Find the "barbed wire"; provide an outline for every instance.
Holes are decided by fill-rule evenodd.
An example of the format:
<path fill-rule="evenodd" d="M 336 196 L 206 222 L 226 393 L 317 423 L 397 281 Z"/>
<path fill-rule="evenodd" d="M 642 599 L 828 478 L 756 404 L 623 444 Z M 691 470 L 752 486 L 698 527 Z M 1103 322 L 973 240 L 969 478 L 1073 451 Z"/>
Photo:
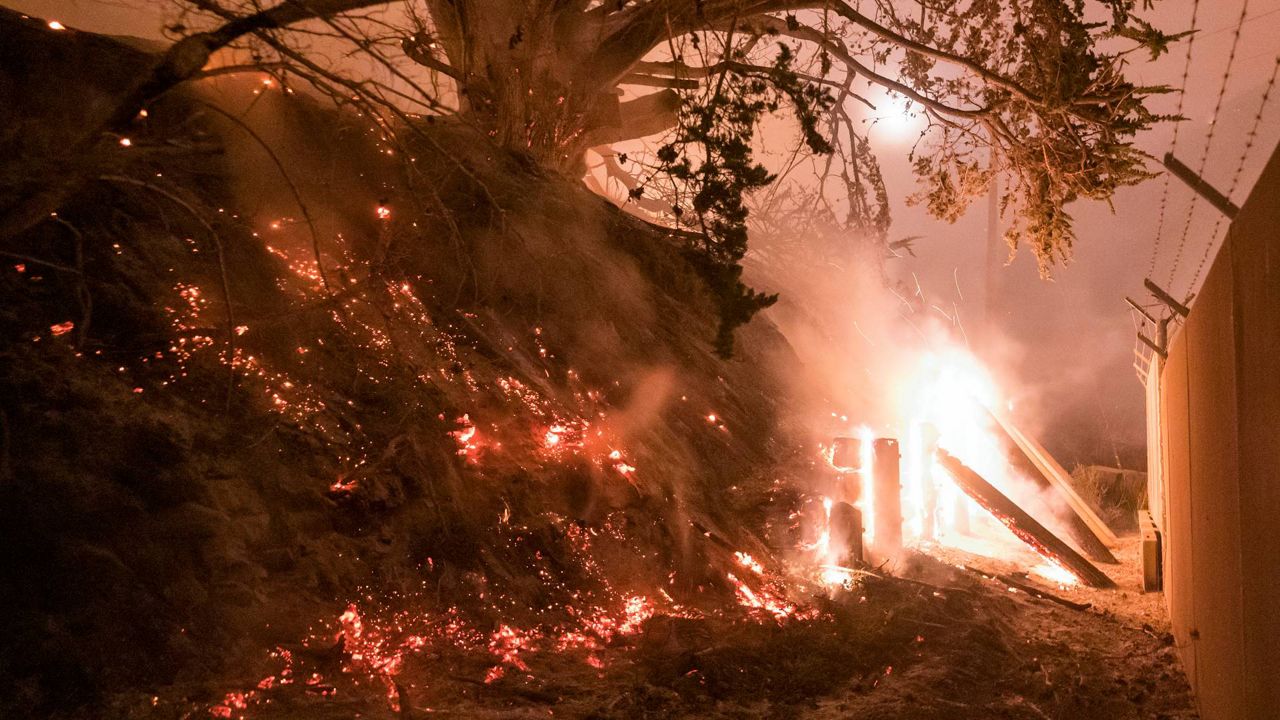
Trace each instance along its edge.
<path fill-rule="evenodd" d="M 1198 16 L 1199 0 L 1194 1 L 1181 83 L 1178 95 L 1179 99 L 1175 116 L 1180 118 L 1184 106 L 1194 43 L 1196 39 L 1197 20 Z M 1163 185 L 1159 209 L 1159 216 L 1146 277 L 1151 277 L 1154 273 L 1162 239 L 1170 184 L 1170 174 L 1166 171 L 1163 175 Z M 1176 152 L 1179 130 L 1181 123 L 1176 120 L 1173 125 L 1173 132 L 1169 152 Z"/>
<path fill-rule="evenodd" d="M 1211 119 L 1209 129 L 1195 174 L 1203 179 L 1207 161 L 1215 136 L 1222 104 L 1229 81 L 1239 43 L 1241 32 L 1246 18 L 1249 1 L 1244 0 L 1233 38 Z M 1200 193 L 1193 193 L 1188 208 L 1180 240 L 1173 261 L 1166 286 L 1172 288 L 1188 237 Z M 1211 246 L 1214 238 L 1210 237 L 1209 242 Z"/>
<path fill-rule="evenodd" d="M 1245 163 L 1255 141 L 1266 107 L 1280 71 L 1280 55 L 1278 55 L 1273 66 L 1272 72 L 1260 101 L 1253 123 L 1246 137 L 1246 142 L 1225 194 L 1229 200 L 1239 183 Z M 1194 275 L 1188 288 L 1188 293 L 1194 289 L 1213 248 L 1225 216 L 1219 213 Z"/>

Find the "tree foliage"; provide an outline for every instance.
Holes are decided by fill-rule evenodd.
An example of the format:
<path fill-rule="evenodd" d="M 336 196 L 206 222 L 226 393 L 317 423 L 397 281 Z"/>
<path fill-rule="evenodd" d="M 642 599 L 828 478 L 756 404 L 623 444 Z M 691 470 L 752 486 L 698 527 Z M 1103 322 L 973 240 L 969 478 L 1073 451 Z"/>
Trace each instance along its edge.
<path fill-rule="evenodd" d="M 170 0 L 179 11 L 172 48 L 113 116 L 112 125 L 126 124 L 142 104 L 177 83 L 208 75 L 212 52 L 228 49 L 236 59 L 213 71 L 266 70 L 288 85 L 303 83 L 379 121 L 389 137 L 410 132 L 425 118 L 446 116 L 475 125 L 501 145 L 526 153 L 549 168 L 580 176 L 589 149 L 614 159 L 613 144 L 666 133 L 654 161 L 626 183 L 636 204 L 672 208 L 654 218 L 700 236 L 688 246 L 719 299 L 729 329 L 770 301 L 741 285 L 739 264 L 746 247 L 746 198 L 774 180 L 752 154 L 758 124 L 785 105 L 798 123 L 795 156 L 818 159 L 815 198 L 854 231 L 883 239 L 887 199 L 865 131 L 884 97 L 900 97 L 927 122 L 908 158 L 920 185 L 912 198 L 941 219 L 955 220 L 997 173 L 1007 179 L 1002 200 L 1011 248 L 1030 247 L 1045 274 L 1069 256 L 1074 239 L 1068 205 L 1079 198 L 1108 200 L 1118 188 L 1149 178 L 1145 155 L 1133 146 L 1133 136 L 1165 118 L 1147 108 L 1148 99 L 1166 88 L 1137 86 L 1126 77 L 1126 57 L 1137 48 L 1158 56 L 1182 35 L 1164 33 L 1139 16 L 1135 0 L 354 0 Z M 8 232 L 47 215 L 46 198 L 0 224 Z"/>

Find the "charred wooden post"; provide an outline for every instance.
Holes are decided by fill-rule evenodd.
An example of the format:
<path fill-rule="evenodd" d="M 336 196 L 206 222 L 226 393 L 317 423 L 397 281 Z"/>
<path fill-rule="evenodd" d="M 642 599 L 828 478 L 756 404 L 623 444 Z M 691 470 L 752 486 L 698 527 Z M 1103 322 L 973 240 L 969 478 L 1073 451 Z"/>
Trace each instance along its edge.
<path fill-rule="evenodd" d="M 832 465 L 841 470 L 848 471 L 861 470 L 861 452 L 862 444 L 860 438 L 848 437 L 836 437 L 833 442 L 832 459 Z"/>
<path fill-rule="evenodd" d="M 1017 536 L 1043 556 L 1056 561 L 1076 575 L 1085 584 L 1097 588 L 1114 588 L 1115 584 L 1110 578 L 1033 518 L 986 480 L 945 451 L 939 450 L 937 454 L 938 463 L 953 477 L 957 486 L 977 503 L 990 512 Z"/>
<path fill-rule="evenodd" d="M 900 465 L 900 453 L 898 440 L 880 437 L 873 442 L 872 495 L 874 506 L 874 545 L 879 553 L 886 556 L 895 554 L 902 548 L 902 523 Z"/>
<path fill-rule="evenodd" d="M 848 502 L 837 502 L 832 507 L 829 522 L 830 543 L 836 554 L 837 564 L 844 565 L 854 565 L 863 561 L 863 523 L 860 511 Z"/>

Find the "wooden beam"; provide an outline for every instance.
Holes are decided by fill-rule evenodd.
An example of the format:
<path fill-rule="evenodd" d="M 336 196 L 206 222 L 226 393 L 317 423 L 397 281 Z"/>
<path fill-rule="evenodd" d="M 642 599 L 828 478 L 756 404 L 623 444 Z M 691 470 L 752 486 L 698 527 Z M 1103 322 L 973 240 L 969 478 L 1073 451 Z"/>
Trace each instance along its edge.
<path fill-rule="evenodd" d="M 1239 207 L 1234 204 L 1224 195 L 1205 180 L 1176 158 L 1170 151 L 1163 157 L 1163 163 L 1168 170 L 1203 197 L 1230 220 L 1234 220 L 1240 211 Z"/>
<path fill-rule="evenodd" d="M 1141 314 L 1145 318 L 1153 324 L 1157 322 L 1155 318 L 1144 308 L 1131 298 L 1127 296 L 1124 299 L 1127 304 L 1133 309 Z"/>
<path fill-rule="evenodd" d="M 1148 278 L 1144 278 L 1144 285 L 1155 297 L 1167 305 L 1178 314 L 1185 318 L 1189 316 L 1189 308 L 1175 299 L 1164 290 Z"/>
<path fill-rule="evenodd" d="M 1137 338 L 1140 341 L 1163 359 L 1167 359 L 1167 351 L 1157 343 L 1151 340 L 1141 333 L 1137 333 Z"/>
<path fill-rule="evenodd" d="M 1040 505 L 1045 509 L 1041 516 L 1054 531 L 1064 535 L 1092 561 L 1117 565 L 1118 561 L 1103 541 L 1095 534 L 1087 523 L 1069 505 L 1063 510 L 1060 506 L 1041 501 Z M 1042 492 L 1061 497 L 1056 485 L 1046 477 L 1028 454 L 1007 435 L 1005 436 L 1013 447 L 1009 448 L 1010 464 L 1032 480 Z M 1037 508 L 1026 508 L 1033 511 Z"/>
<path fill-rule="evenodd" d="M 952 477 L 959 488 L 996 517 L 1020 539 L 1045 558 L 1053 560 L 1073 573 L 1085 584 L 1097 588 L 1114 588 L 1115 584 L 1109 577 L 1033 518 L 986 480 L 945 451 L 938 450 L 937 461 Z"/>
<path fill-rule="evenodd" d="M 1161 536 L 1148 509 L 1140 509 L 1138 513 L 1138 523 L 1141 536 L 1140 543 L 1143 577 L 1143 592 L 1160 592 L 1162 588 L 1162 559 Z"/>
<path fill-rule="evenodd" d="M 987 408 L 999 426 L 1023 452 L 1070 506 L 1079 518 L 1084 521 L 1095 536 L 1106 546 L 1116 548 L 1119 544 L 1119 539 L 1115 534 L 1074 489 L 1070 475 L 1033 437 L 1023 432 L 1002 412 L 994 408 Z"/>
<path fill-rule="evenodd" d="M 873 456 L 872 475 L 874 511 L 874 526 L 873 547 L 883 557 L 896 556 L 902 547 L 902 524 L 900 462 L 900 452 L 897 439 L 879 438 L 873 442 Z"/>

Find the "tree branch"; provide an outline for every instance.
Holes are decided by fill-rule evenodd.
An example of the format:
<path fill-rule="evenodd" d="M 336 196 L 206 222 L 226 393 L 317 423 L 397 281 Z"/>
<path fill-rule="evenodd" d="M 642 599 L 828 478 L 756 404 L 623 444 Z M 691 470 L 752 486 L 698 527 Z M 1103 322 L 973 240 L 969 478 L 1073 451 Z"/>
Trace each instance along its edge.
<path fill-rule="evenodd" d="M 441 73 L 459 82 L 463 80 L 462 73 L 448 64 L 436 58 L 432 52 L 431 45 L 423 43 L 423 39 L 419 34 L 415 34 L 402 40 L 402 48 L 407 57 L 420 65 Z"/>
<path fill-rule="evenodd" d="M 674 127 L 678 121 L 678 113 L 681 101 L 679 96 L 674 90 L 663 90 L 619 104 L 619 116 L 623 119 L 618 126 L 610 127 L 598 127 L 589 131 L 587 139 L 590 146 L 605 145 L 655 134 Z"/>
<path fill-rule="evenodd" d="M 971 118 L 985 116 L 991 112 L 991 108 L 985 107 L 970 109 L 954 107 L 929 97 L 901 82 L 872 71 L 854 57 L 843 43 L 820 31 L 804 25 L 791 25 L 779 19 L 766 15 L 750 20 L 766 30 L 797 39 L 817 44 L 829 51 L 851 71 L 866 78 L 879 85 L 900 94 L 925 107 L 950 116 Z"/>

